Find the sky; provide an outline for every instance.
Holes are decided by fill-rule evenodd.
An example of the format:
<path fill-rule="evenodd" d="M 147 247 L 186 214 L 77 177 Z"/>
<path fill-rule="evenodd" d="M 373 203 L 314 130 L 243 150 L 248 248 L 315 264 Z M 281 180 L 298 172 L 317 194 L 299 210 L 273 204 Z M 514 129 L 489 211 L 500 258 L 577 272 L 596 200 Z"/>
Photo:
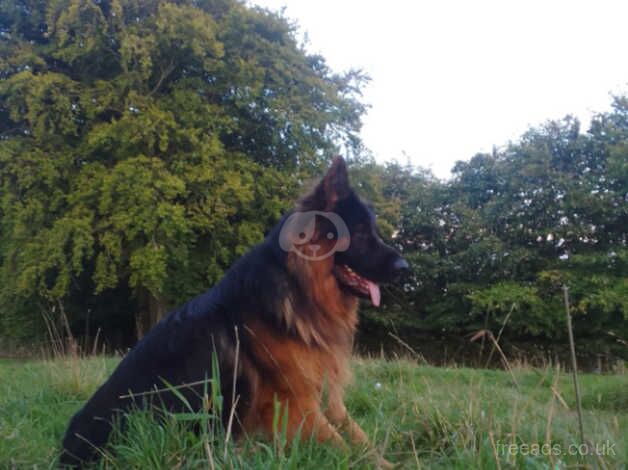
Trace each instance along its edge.
<path fill-rule="evenodd" d="M 365 117 L 361 137 L 378 162 L 397 160 L 431 169 L 439 178 L 447 178 L 455 161 L 470 159 L 475 153 L 502 146 L 517 138 L 531 126 L 570 114 L 578 116 L 586 127 L 593 113 L 610 109 L 611 93 L 628 93 L 628 1 L 531 0 L 521 1 L 456 1 L 392 0 L 387 2 L 367 0 L 249 0 L 249 2 L 277 11 L 285 6 L 285 16 L 298 22 L 301 36 L 307 35 L 309 52 L 322 54 L 336 72 L 359 67 L 372 78 L 364 93 L 364 101 L 371 106 Z"/>

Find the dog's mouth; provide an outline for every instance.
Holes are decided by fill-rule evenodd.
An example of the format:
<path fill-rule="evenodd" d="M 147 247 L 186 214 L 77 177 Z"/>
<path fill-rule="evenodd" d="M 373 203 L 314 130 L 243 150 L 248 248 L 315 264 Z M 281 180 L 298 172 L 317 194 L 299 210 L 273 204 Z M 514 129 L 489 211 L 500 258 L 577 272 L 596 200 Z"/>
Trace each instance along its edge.
<path fill-rule="evenodd" d="M 343 264 L 334 266 L 334 273 L 339 283 L 353 294 L 360 297 L 369 298 L 374 306 L 378 307 L 380 305 L 381 295 L 379 285 L 359 275 L 348 266 Z"/>

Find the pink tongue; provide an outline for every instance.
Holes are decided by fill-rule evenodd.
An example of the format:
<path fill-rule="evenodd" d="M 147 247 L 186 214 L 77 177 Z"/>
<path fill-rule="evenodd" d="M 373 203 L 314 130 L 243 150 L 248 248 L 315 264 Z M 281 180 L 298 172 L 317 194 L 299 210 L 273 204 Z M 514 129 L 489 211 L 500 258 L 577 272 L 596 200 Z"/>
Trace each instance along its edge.
<path fill-rule="evenodd" d="M 378 285 L 372 282 L 367 280 L 367 283 L 371 300 L 373 305 L 377 307 L 380 305 L 381 296 L 380 289 Z"/>

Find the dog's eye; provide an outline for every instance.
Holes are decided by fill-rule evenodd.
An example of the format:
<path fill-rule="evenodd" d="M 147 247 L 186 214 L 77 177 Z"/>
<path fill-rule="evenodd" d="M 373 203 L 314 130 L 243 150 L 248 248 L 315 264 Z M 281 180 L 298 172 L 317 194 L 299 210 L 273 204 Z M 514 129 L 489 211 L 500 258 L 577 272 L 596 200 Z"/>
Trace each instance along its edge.
<path fill-rule="evenodd" d="M 328 232 L 327 234 L 327 238 L 330 240 L 334 238 L 334 234 L 332 232 Z"/>

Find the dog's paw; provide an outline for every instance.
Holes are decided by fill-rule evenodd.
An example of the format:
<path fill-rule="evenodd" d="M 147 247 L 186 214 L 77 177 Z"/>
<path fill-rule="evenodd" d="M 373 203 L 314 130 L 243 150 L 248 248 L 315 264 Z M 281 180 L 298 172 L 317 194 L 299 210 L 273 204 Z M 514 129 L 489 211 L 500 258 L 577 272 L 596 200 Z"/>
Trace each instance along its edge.
<path fill-rule="evenodd" d="M 397 465 L 389 461 L 382 457 L 378 457 L 376 464 L 378 469 L 386 470 L 390 470 L 394 469 Z"/>

